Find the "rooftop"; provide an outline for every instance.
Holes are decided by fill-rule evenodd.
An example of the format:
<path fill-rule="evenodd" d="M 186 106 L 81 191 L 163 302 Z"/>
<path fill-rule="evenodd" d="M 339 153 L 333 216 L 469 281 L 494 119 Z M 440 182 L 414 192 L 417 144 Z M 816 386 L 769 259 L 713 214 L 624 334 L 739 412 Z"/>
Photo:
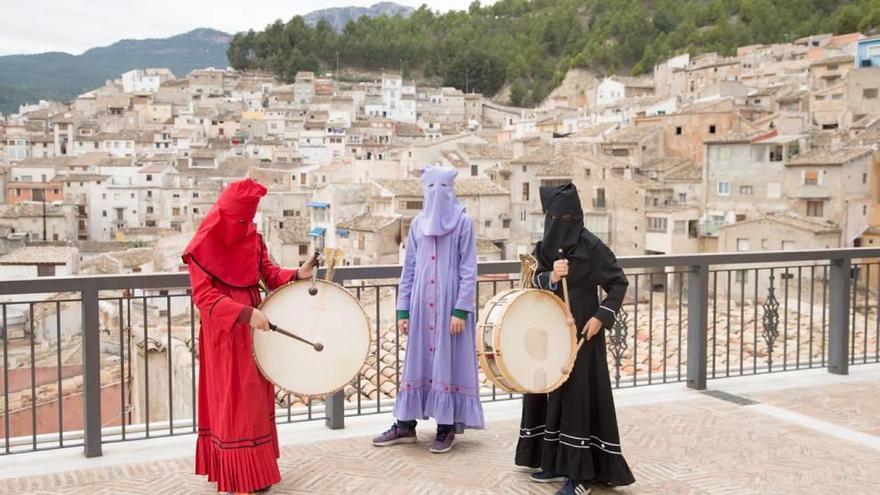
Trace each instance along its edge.
<path fill-rule="evenodd" d="M 785 164 L 788 166 L 819 166 L 842 165 L 848 162 L 868 156 L 873 153 L 873 149 L 869 147 L 847 147 L 837 150 L 815 149 L 795 157 L 790 160 Z"/>
<path fill-rule="evenodd" d="M 37 246 L 26 246 L 4 256 L 0 257 L 0 265 L 63 265 L 75 259 L 78 255 L 78 249 L 73 247 Z"/>
<path fill-rule="evenodd" d="M 337 226 L 341 228 L 358 231 L 371 232 L 377 232 L 391 225 L 401 217 L 377 216 L 365 213 L 357 216 L 347 221 L 340 222 Z"/>

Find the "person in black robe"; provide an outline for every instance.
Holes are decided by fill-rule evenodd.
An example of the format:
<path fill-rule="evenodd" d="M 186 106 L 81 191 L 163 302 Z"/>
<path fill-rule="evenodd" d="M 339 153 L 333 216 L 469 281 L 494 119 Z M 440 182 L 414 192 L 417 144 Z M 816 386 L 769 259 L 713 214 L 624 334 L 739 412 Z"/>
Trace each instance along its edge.
<path fill-rule="evenodd" d="M 627 279 L 611 250 L 583 225 L 583 215 L 576 187 L 572 183 L 560 186 L 541 187 L 540 194 L 545 220 L 543 239 L 536 244 L 534 254 L 538 262 L 533 281 L 536 287 L 551 290 L 562 298 L 562 277 L 566 277 L 572 314 L 578 329 L 578 339 L 585 333 L 587 339 L 578 354 L 570 377 L 561 387 L 549 394 L 524 394 L 520 436 L 516 450 L 516 465 L 541 469 L 530 476 L 533 481 L 546 483 L 566 481 L 556 495 L 589 495 L 593 482 L 615 486 L 629 485 L 635 480 L 622 454 L 606 354 L 605 329 L 612 327 L 628 286 Z M 601 299 L 599 287 L 606 293 Z"/>

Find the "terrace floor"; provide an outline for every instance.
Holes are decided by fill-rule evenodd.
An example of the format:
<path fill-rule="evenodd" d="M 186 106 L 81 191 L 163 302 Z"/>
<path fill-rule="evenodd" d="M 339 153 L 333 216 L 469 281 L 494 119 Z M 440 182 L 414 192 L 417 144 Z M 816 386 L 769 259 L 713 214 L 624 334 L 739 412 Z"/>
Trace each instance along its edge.
<path fill-rule="evenodd" d="M 880 494 L 880 365 L 852 366 L 850 376 L 832 376 L 823 369 L 709 381 L 709 393 L 697 393 L 677 384 L 622 390 L 616 393 L 624 452 L 638 481 L 629 488 L 594 490 L 599 494 L 768 494 L 805 493 Z M 348 419 L 345 430 L 329 431 L 320 422 L 280 426 L 282 483 L 270 492 L 276 494 L 530 494 L 554 493 L 556 486 L 539 486 L 527 480 L 528 472 L 512 466 L 512 454 L 517 436 L 519 401 L 486 405 L 489 430 L 465 434 L 451 454 L 435 456 L 427 452 L 431 428 L 423 428 L 419 444 L 380 449 L 371 447 L 368 439 L 392 421 L 387 414 Z M 185 436 L 106 445 L 104 457 L 86 460 L 77 448 L 0 458 L 0 493 L 17 494 L 216 494 L 209 483 L 191 474 L 194 436 Z"/>

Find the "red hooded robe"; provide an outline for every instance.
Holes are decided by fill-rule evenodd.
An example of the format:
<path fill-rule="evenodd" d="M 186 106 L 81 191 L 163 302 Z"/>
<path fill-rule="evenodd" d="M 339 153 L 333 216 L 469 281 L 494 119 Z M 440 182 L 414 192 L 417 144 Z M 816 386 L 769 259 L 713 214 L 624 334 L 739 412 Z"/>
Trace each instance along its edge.
<path fill-rule="evenodd" d="M 296 278 L 296 270 L 282 270 L 271 261 L 264 244 L 253 223 L 260 198 L 266 194 L 266 188 L 250 178 L 229 184 L 202 223 L 184 252 L 183 261 L 188 265 L 194 303 L 200 314 L 199 352 L 200 358 L 198 410 L 198 436 L 196 454 L 196 474 L 205 475 L 223 492 L 251 492 L 277 483 L 281 480 L 277 462 L 279 452 L 275 422 L 274 386 L 259 372 L 253 357 L 249 321 L 253 310 L 261 301 L 258 283 L 261 279 L 272 290 Z"/>

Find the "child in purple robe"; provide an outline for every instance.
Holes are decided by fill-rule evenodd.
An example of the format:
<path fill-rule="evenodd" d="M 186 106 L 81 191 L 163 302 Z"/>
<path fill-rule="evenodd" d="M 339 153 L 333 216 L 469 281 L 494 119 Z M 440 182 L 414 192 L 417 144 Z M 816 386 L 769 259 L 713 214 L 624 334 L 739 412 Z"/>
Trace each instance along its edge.
<path fill-rule="evenodd" d="M 413 219 L 409 232 L 397 304 L 398 329 L 408 337 L 403 375 L 393 412 L 397 421 L 390 429 L 372 441 L 376 447 L 416 442 L 416 423 L 418 419 L 435 418 L 438 424 L 436 437 L 430 450 L 435 453 L 449 452 L 454 444 L 456 433 L 462 433 L 465 428 L 485 428 L 479 393 L 478 368 L 475 351 L 475 292 L 477 268 L 474 226 L 454 192 L 455 169 L 435 167 L 424 169 L 421 180 L 424 194 L 424 210 Z"/>

